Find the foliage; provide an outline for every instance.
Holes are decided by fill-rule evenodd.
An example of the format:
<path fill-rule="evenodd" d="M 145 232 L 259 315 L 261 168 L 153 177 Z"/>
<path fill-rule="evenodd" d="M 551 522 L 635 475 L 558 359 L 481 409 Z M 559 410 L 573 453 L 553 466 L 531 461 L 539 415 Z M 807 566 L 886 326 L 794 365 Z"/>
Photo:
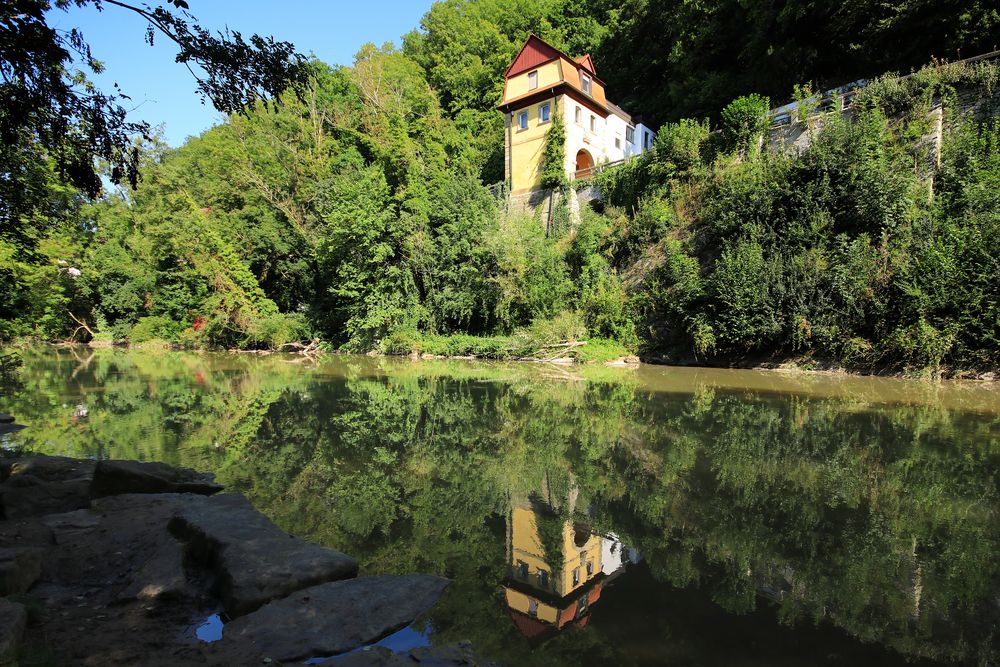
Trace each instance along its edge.
<path fill-rule="evenodd" d="M 0 137 L 5 145 L 37 144 L 37 150 L 54 162 L 57 173 L 68 183 L 94 198 L 102 189 L 94 158 L 110 163 L 109 179 L 114 183 L 138 183 L 140 157 L 131 135 L 149 135 L 148 125 L 126 121 L 126 110 L 119 104 L 125 95 L 100 91 L 88 82 L 82 67 L 99 74 L 104 68 L 78 29 L 67 31 L 50 27 L 52 3 L 48 0 L 15 0 L 0 8 L 0 95 L 5 100 L 0 115 Z M 178 47 L 177 63 L 197 66 L 205 75 L 197 80 L 200 94 L 222 112 L 233 113 L 280 93 L 304 79 L 304 59 L 295 53 L 291 44 L 253 35 L 248 42 L 238 33 L 214 33 L 188 21 L 193 19 L 184 0 L 173 0 L 165 7 L 135 6 L 124 2 L 92 0 L 55 0 L 56 10 L 89 6 L 100 12 L 105 4 L 136 13 L 148 23 L 146 38 L 151 45 L 156 34 L 169 39 Z M 12 225 L 21 217 L 36 212 L 30 201 L 15 198 L 2 208 L 2 226 Z M 4 180 L 18 181 L 20 174 L 5 163 Z"/>
<path fill-rule="evenodd" d="M 561 113 L 557 110 L 552 112 L 550 125 L 546 133 L 542 151 L 540 181 L 541 187 L 550 189 L 564 186 L 567 182 L 565 167 L 566 143 L 566 133 Z"/>
<path fill-rule="evenodd" d="M 818 113 L 807 122 L 809 148 L 800 154 L 760 149 L 768 96 L 785 95 L 793 82 L 787 58 L 771 70 L 714 59 L 742 44 L 748 54 L 758 53 L 762 24 L 779 35 L 806 20 L 838 29 L 869 20 L 852 9 L 836 16 L 812 5 L 776 15 L 771 8 L 727 4 L 626 2 L 450 0 L 436 3 L 401 47 L 364 45 L 350 67 L 305 64 L 306 82 L 271 105 L 257 104 L 174 150 L 152 138 L 132 144 L 145 177 L 137 189 L 94 202 L 64 177 L 58 157 L 38 138 L 3 144 L 0 154 L 19 168 L 0 181 L 0 208 L 34 211 L 23 224 L 0 226 L 0 338 L 84 339 L 136 343 L 159 339 L 189 347 L 265 348 L 318 338 L 335 350 L 497 358 L 546 357 L 567 341 L 578 360 L 634 351 L 658 360 L 724 363 L 768 357 L 829 360 L 864 369 L 991 368 L 997 364 L 996 219 L 996 127 L 985 120 L 997 110 L 996 64 L 936 65 L 904 79 L 882 77 L 855 95 L 852 116 Z M 498 202 L 481 183 L 502 170 L 502 116 L 495 111 L 503 71 L 530 29 L 573 54 L 594 50 L 604 77 L 678 74 L 665 86 L 644 86 L 642 112 L 677 94 L 703 117 L 664 124 L 650 151 L 595 176 L 603 201 L 572 216 L 564 198 L 547 224 Z M 562 188 L 565 127 L 556 113 L 545 138 L 545 185 Z M 222 52 L 176 12 L 164 10 L 180 24 L 151 10 L 154 18 L 208 56 Z M 875 43 L 917 16 L 906 11 L 857 35 L 858 44 Z M 929 112 L 935 99 L 945 104 L 940 166 L 931 149 Z M 970 6 L 968 15 L 985 21 L 947 44 L 979 44 L 992 25 L 989 13 Z M 658 25 L 673 41 L 629 42 Z M 832 76 L 825 53 L 799 62 Z M 800 90 L 800 111 L 818 110 L 808 84 Z M 974 118 L 962 112 L 970 91 L 982 99 Z M 798 37 L 776 50 L 787 56 L 801 53 Z M 732 40 L 706 43 L 709 26 Z M 749 26 L 747 35 L 731 35 L 735 19 Z M 886 59 L 909 63 L 899 47 Z M 233 95 L 258 97 L 258 93 L 236 86 Z M 753 95 L 746 82 L 762 81 Z M 746 91 L 726 108 L 721 102 Z"/>
<path fill-rule="evenodd" d="M 770 102 L 768 98 L 755 93 L 735 99 L 722 109 L 720 116 L 720 120 L 722 135 L 728 149 L 738 151 L 743 155 L 753 147 L 755 148 L 769 127 L 770 121 L 768 114 L 770 110 Z"/>

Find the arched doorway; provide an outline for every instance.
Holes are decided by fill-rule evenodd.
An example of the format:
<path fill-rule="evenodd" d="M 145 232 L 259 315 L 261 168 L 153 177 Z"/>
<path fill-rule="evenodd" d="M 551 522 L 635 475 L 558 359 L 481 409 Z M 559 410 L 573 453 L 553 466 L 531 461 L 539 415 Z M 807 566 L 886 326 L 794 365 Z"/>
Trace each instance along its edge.
<path fill-rule="evenodd" d="M 592 175 L 595 166 L 593 158 L 587 150 L 582 149 L 577 152 L 576 158 L 575 177 L 577 179 L 586 178 Z"/>

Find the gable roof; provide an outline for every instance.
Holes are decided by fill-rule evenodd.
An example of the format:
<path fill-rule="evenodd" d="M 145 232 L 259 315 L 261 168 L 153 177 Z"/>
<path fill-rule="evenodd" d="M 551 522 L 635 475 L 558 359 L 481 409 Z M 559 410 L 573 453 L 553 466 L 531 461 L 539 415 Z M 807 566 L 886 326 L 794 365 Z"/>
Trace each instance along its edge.
<path fill-rule="evenodd" d="M 590 54 L 585 54 L 573 60 L 580 65 L 588 71 L 593 75 L 596 76 L 596 71 Z"/>
<path fill-rule="evenodd" d="M 561 57 L 577 66 L 577 69 L 584 69 L 596 78 L 597 74 L 590 54 L 585 54 L 577 58 L 573 58 L 549 44 L 539 37 L 533 34 L 529 34 L 528 38 L 506 71 L 505 78 L 510 78 L 543 64 Z"/>
<path fill-rule="evenodd" d="M 563 54 L 540 38 L 531 34 L 505 73 L 505 77 L 508 78 L 534 68 L 544 63 L 555 59 Z"/>

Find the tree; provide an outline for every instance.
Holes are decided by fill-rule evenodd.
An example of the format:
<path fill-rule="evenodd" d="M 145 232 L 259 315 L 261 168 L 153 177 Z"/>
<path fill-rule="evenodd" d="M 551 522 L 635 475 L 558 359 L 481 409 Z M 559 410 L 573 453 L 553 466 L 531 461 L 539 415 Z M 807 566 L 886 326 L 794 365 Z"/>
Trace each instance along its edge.
<path fill-rule="evenodd" d="M 0 193 L 5 195 L 0 206 L 0 224 L 8 234 L 19 227 L 22 242 L 28 238 L 23 229 L 47 198 L 30 196 L 36 175 L 30 162 L 50 160 L 61 179 L 91 198 L 100 194 L 102 183 L 96 160 L 106 162 L 110 180 L 116 184 L 126 182 L 134 187 L 138 181 L 140 154 L 133 141 L 137 135 L 149 138 L 149 125 L 129 121 L 120 102 L 129 98 L 116 88 L 114 92 L 101 91 L 87 80 L 85 69 L 98 74 L 103 69 L 79 30 L 59 31 L 49 26 L 47 13 L 53 6 L 49 0 L 11 0 L 0 5 L 0 139 L 6 148 L 0 153 Z M 146 39 L 151 45 L 157 36 L 166 37 L 178 46 L 177 62 L 186 66 L 195 78 L 200 95 L 226 114 L 240 112 L 305 81 L 308 63 L 289 43 L 253 35 L 247 40 L 238 32 L 225 31 L 215 34 L 196 24 L 185 0 L 168 0 L 167 6 L 134 5 L 116 0 L 55 0 L 55 9 L 90 6 L 101 12 L 107 6 L 140 14 L 148 23 Z"/>

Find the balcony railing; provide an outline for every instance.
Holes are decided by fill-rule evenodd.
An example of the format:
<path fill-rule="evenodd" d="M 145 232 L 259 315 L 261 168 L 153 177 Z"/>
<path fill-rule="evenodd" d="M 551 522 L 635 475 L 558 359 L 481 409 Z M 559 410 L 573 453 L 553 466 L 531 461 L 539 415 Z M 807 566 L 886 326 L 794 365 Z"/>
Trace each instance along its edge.
<path fill-rule="evenodd" d="M 626 162 L 627 158 L 611 162 L 603 163 L 586 168 L 574 171 L 570 176 L 570 180 L 573 181 L 586 180 L 605 170 L 618 166 Z"/>

